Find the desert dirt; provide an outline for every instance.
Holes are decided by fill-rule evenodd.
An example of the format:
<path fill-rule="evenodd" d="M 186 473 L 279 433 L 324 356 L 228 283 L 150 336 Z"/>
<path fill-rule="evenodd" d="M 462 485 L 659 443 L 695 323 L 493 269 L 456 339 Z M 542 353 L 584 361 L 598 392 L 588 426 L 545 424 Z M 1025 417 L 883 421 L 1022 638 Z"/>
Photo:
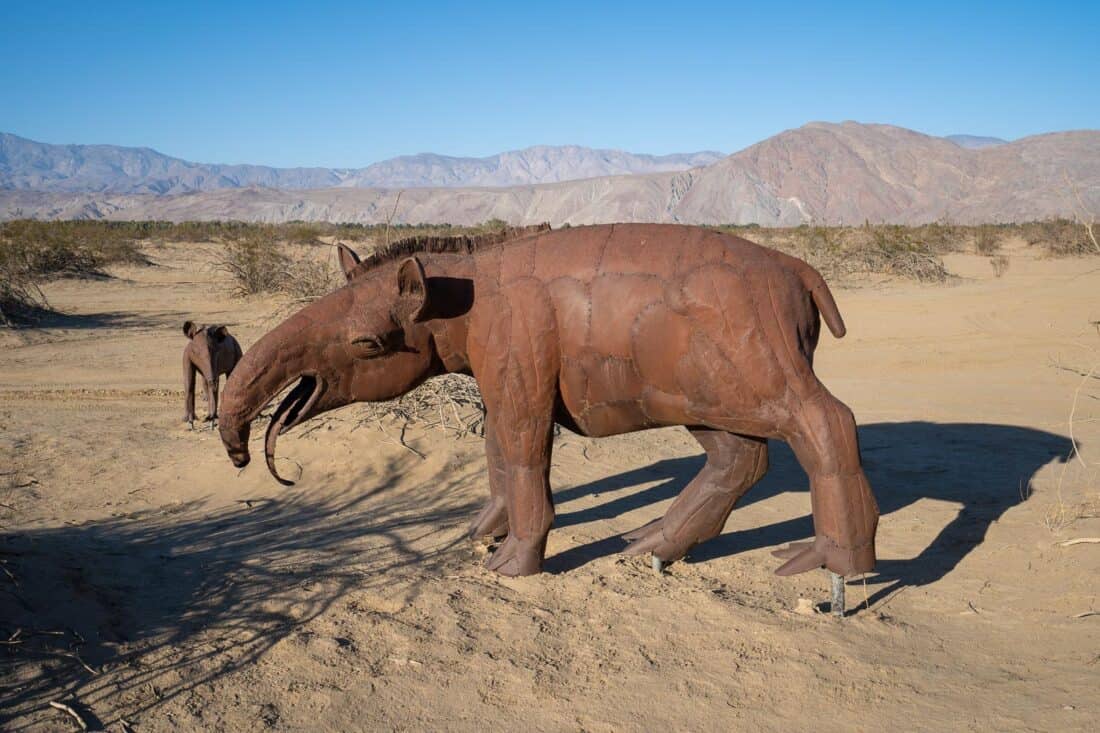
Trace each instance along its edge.
<path fill-rule="evenodd" d="M 182 422 L 181 322 L 227 323 L 246 348 L 287 313 L 285 302 L 231 298 L 206 246 L 150 247 L 153 266 L 114 269 L 109 279 L 53 282 L 45 293 L 66 314 L 34 329 L 0 332 L 0 629 L 0 729 L 16 731 L 76 730 L 76 721 L 47 703 L 67 702 L 92 725 L 118 731 L 536 730 L 540 731 L 761 730 L 1096 731 L 1100 726 L 1100 614 L 1100 546 L 1064 541 L 1100 536 L 1100 381 L 1080 377 L 1100 355 L 1100 264 L 1094 259 L 1047 259 L 1018 243 L 1008 247 L 1009 270 L 997 278 L 986 257 L 952 255 L 947 265 L 959 278 L 947 286 L 876 280 L 835 289 L 850 334 L 840 342 L 823 335 L 816 366 L 824 381 L 858 415 L 864 461 L 882 510 L 876 573 L 848 582 L 849 617 L 841 620 L 815 609 L 829 594 L 824 571 L 778 579 L 770 549 L 811 535 L 807 479 L 784 444 L 771 443 L 771 471 L 732 515 L 723 533 L 659 576 L 644 558 L 625 558 L 620 534 L 659 516 L 701 465 L 700 450 L 681 428 L 592 441 L 564 432 L 556 440 L 552 473 L 557 514 L 544 575 L 513 580 L 482 568 L 489 547 L 465 539 L 466 524 L 487 496 L 482 440 L 430 425 L 412 426 L 398 444 L 399 425 L 359 421 L 355 407 L 298 429 L 280 441 L 280 470 L 302 478 L 293 489 L 277 486 L 259 460 L 238 474 L 212 431 L 189 431 Z M 1069 411 L 1077 393 L 1073 433 L 1082 455 L 1071 458 Z"/>

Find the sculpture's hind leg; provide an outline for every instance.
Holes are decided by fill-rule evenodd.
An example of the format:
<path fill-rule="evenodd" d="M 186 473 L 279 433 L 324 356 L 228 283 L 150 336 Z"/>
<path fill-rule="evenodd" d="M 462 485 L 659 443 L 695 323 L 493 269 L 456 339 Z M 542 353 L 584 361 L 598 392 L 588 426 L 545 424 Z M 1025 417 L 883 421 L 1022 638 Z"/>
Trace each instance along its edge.
<path fill-rule="evenodd" d="M 790 445 L 810 479 L 815 538 L 811 544 L 795 546 L 790 553 L 793 557 L 776 571 L 778 575 L 789 575 L 824 566 L 841 576 L 870 571 L 875 565 L 874 541 L 878 515 L 878 509 L 861 465 L 855 419 L 850 409 L 832 395 L 815 379 L 801 390 L 790 407 L 790 418 L 780 428 L 780 432 Z"/>
<path fill-rule="evenodd" d="M 625 554 L 634 555 L 650 552 L 661 561 L 670 562 L 681 559 L 693 545 L 718 535 L 738 500 L 764 475 L 768 466 L 766 440 L 705 428 L 689 429 L 707 453 L 707 463 L 680 494 L 663 517 L 623 536 L 633 542 L 624 550 Z"/>
<path fill-rule="evenodd" d="M 505 481 L 505 468 L 500 447 L 491 421 L 487 420 L 485 428 L 485 444 L 488 472 L 490 499 L 472 522 L 468 531 L 471 539 L 487 536 L 498 538 L 507 535 L 508 529 L 507 503 L 504 489 Z"/>

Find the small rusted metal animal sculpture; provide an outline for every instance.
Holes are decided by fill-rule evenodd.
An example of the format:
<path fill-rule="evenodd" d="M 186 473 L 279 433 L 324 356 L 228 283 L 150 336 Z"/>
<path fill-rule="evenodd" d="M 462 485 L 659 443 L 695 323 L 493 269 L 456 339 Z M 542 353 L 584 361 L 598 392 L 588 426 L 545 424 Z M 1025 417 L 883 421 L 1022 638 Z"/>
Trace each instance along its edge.
<path fill-rule="evenodd" d="M 815 539 L 780 552 L 789 560 L 776 571 L 783 576 L 823 566 L 844 576 L 873 568 L 877 507 L 862 468 L 853 413 L 819 382 L 811 367 L 822 317 L 836 338 L 846 330 L 825 280 L 805 262 L 730 235 L 698 227 L 628 224 L 516 233 L 507 241 L 463 238 L 407 240 L 362 261 L 346 247 L 340 253 L 349 284 L 299 311 L 252 346 L 227 383 L 220 424 L 221 437 L 235 466 L 247 465 L 249 426 L 274 395 L 297 382 L 272 416 L 264 444 L 268 467 L 278 480 L 273 456 L 278 435 L 318 414 L 353 402 L 389 399 L 409 391 L 433 375 L 451 371 L 474 375 L 484 398 L 490 501 L 471 526 L 472 535 L 508 533 L 487 566 L 509 576 L 539 572 L 554 515 L 549 475 L 554 422 L 587 436 L 605 436 L 663 426 L 685 425 L 707 453 L 706 465 L 661 518 L 630 534 L 628 553 L 652 552 L 656 562 L 679 560 L 694 544 L 718 535 L 737 500 L 765 473 L 768 437 L 788 441 L 810 478 Z"/>
<path fill-rule="evenodd" d="M 242 351 L 238 342 L 222 324 L 205 326 L 187 320 L 183 325 L 183 332 L 189 338 L 183 352 L 183 360 L 185 403 L 184 419 L 192 428 L 195 420 L 195 376 L 198 371 L 202 376 L 208 409 L 206 419 L 212 429 L 217 418 L 218 404 L 218 384 L 221 375 L 230 375 L 242 357 Z"/>

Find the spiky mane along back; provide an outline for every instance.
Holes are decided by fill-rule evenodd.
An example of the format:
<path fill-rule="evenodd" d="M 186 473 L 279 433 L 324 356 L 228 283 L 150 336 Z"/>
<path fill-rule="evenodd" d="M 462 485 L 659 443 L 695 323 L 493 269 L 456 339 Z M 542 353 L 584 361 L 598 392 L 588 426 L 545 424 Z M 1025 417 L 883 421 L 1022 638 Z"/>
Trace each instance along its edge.
<path fill-rule="evenodd" d="M 399 240 L 366 256 L 351 272 L 350 279 L 354 280 L 382 264 L 416 254 L 427 253 L 448 253 L 469 254 L 481 249 L 504 244 L 550 230 L 550 223 L 522 227 L 506 227 L 502 230 L 476 235 L 432 236 L 416 236 Z"/>

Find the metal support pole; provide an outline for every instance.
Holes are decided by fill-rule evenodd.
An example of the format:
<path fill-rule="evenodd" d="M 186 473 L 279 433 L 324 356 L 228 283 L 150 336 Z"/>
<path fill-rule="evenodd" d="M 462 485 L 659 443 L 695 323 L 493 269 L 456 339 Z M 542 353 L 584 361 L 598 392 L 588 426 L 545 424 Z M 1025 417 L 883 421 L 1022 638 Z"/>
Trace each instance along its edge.
<path fill-rule="evenodd" d="M 662 560 L 655 555 L 651 555 L 651 566 L 653 570 L 659 574 L 663 573 L 664 564 Z"/>
<path fill-rule="evenodd" d="M 846 610 L 845 599 L 845 580 L 843 576 L 829 571 L 829 575 L 831 584 L 831 611 L 833 615 L 839 618 L 843 618 Z"/>

